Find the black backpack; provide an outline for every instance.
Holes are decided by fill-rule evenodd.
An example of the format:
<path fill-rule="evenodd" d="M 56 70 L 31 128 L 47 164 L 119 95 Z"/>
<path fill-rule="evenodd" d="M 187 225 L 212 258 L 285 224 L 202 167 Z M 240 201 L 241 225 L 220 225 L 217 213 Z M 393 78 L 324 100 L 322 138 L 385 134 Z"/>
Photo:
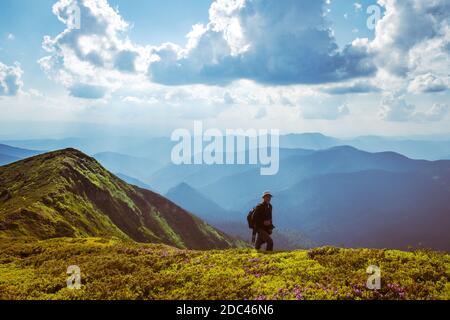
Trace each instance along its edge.
<path fill-rule="evenodd" d="M 254 221 L 254 214 L 256 210 L 256 207 L 255 207 L 248 213 L 247 218 L 248 226 L 250 229 L 254 229 L 255 228 Z"/>

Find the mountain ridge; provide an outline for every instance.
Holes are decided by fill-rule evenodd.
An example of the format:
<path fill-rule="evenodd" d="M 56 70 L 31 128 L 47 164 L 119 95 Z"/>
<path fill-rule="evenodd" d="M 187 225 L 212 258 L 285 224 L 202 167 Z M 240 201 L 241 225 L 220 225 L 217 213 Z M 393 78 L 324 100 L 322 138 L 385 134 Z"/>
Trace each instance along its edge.
<path fill-rule="evenodd" d="M 238 245 L 233 239 L 215 229 L 158 194 L 126 183 L 105 169 L 93 158 L 73 148 L 69 148 L 31 157 L 0 168 L 0 237 L 23 236 L 39 239 L 61 237 L 112 236 L 132 241 L 163 243 L 177 247 L 195 249 L 228 248 Z"/>

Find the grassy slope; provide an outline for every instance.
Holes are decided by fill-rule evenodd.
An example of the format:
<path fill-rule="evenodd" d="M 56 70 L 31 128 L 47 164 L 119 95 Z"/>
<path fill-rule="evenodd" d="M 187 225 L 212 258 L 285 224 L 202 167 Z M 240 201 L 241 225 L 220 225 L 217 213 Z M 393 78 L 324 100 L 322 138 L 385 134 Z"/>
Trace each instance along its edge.
<path fill-rule="evenodd" d="M 450 255 L 422 251 L 410 252 L 387 250 L 321 248 L 308 251 L 281 252 L 270 254 L 258 253 L 249 249 L 217 251 L 190 251 L 177 249 L 163 245 L 146 244 L 89 238 L 85 239 L 58 239 L 24 242 L 13 240 L 0 240 L 0 299 L 450 299 Z M 366 269 L 369 265 L 377 265 L 381 267 L 382 287 L 378 293 L 364 288 L 367 278 Z M 77 265 L 81 268 L 82 286 L 80 290 L 66 289 L 66 270 L 69 265 Z"/>
<path fill-rule="evenodd" d="M 131 239 L 140 242 L 152 242 L 169 244 L 181 248 L 205 249 L 218 248 L 227 248 L 241 245 L 159 195 L 127 184 L 103 168 L 97 161 L 74 149 L 66 149 L 26 159 L 0 168 L 0 238 L 30 237 L 36 239 L 46 239 L 60 237 L 87 237 L 91 236 L 114 237 L 126 240 Z"/>

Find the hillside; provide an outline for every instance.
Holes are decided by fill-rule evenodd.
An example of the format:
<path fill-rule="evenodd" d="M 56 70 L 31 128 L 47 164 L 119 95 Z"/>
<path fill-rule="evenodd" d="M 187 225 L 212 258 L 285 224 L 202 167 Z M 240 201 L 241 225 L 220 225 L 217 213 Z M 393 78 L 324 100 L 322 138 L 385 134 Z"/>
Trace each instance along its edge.
<path fill-rule="evenodd" d="M 213 228 L 158 194 L 127 184 L 106 170 L 94 159 L 74 149 L 66 149 L 29 158 L 0 168 L 0 238 L 30 237 L 34 239 L 46 239 L 58 237 L 76 237 L 99 236 L 114 237 L 142 242 L 150 242 L 163 243 L 181 248 L 203 249 L 226 248 L 238 245 L 236 241 Z"/>
<path fill-rule="evenodd" d="M 321 248 L 305 251 L 278 252 L 271 254 L 258 253 L 252 250 L 196 251 L 180 250 L 163 245 L 129 243 L 102 239 L 54 239 L 38 242 L 23 242 L 15 240 L 1 240 L 0 248 L 0 299 L 149 299 L 153 300 L 168 299 L 182 300 L 186 299 L 263 300 L 288 300 L 337 299 L 341 300 L 362 299 L 387 299 L 392 300 L 413 299 L 450 299 L 450 257 L 443 254 L 423 251 L 407 252 L 388 250 Z M 79 265 L 81 273 L 81 290 L 71 290 L 66 287 L 66 268 L 71 265 Z M 381 289 L 374 291 L 365 288 L 368 276 L 366 272 L 369 265 L 378 265 L 381 271 Z"/>

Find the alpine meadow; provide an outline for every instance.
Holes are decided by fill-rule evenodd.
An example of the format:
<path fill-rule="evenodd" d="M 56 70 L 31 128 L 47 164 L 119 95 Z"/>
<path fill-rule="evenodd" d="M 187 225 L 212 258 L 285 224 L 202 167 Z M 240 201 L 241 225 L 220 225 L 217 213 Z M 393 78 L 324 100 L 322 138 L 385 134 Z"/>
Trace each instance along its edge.
<path fill-rule="evenodd" d="M 168 318 L 264 317 L 279 319 L 313 308 L 316 315 L 346 305 L 354 315 L 372 311 L 384 316 L 383 306 L 402 306 L 412 312 L 447 305 L 450 298 L 450 0 L 165 0 L 0 0 L 0 298 L 2 307 L 39 314 L 38 306 L 50 307 L 49 315 L 84 314 L 84 300 L 96 305 L 107 299 L 104 310 L 132 312 L 142 306 L 144 315 L 159 313 Z"/>

